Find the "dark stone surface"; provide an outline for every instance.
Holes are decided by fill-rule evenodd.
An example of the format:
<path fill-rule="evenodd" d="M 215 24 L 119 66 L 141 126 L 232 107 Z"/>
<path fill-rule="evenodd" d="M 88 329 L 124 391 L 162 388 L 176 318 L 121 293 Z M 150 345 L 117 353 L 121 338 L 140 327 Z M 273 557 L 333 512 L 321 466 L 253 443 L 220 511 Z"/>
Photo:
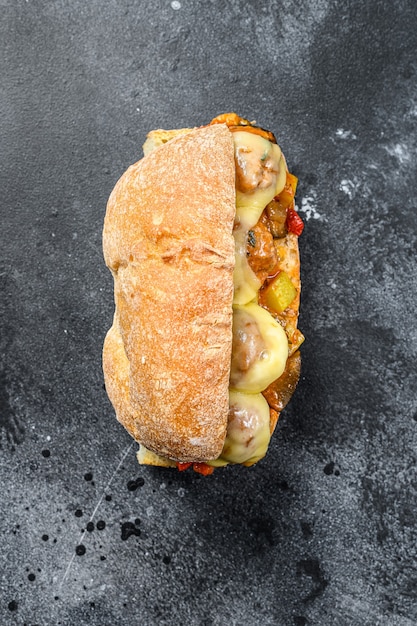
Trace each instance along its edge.
<path fill-rule="evenodd" d="M 107 625 L 387 625 L 411 626 L 417 623 L 416 518 L 416 279 L 417 18 L 415 0 L 393 2 L 348 0 L 219 1 L 171 3 L 159 0 L 109 2 L 0 0 L 1 119 L 1 316 L 0 425 L 1 431 L 0 624 Z M 148 129 L 203 124 L 216 114 L 233 109 L 275 131 L 294 173 L 299 177 L 298 204 L 307 224 L 301 240 L 303 291 L 300 325 L 307 338 L 303 351 L 303 376 L 292 402 L 283 415 L 267 458 L 252 469 L 228 468 L 206 479 L 195 474 L 139 468 L 135 459 L 135 445 L 117 422 L 104 392 L 100 358 L 102 341 L 112 317 L 112 282 L 101 256 L 101 231 L 107 197 L 123 170 L 138 158 Z"/>

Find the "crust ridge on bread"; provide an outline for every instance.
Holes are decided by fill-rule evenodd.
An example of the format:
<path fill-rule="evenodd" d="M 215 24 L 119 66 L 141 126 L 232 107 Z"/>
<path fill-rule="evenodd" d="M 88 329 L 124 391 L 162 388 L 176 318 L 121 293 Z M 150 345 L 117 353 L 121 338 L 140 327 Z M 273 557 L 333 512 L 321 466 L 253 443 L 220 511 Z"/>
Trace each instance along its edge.
<path fill-rule="evenodd" d="M 109 199 L 103 233 L 104 260 L 113 273 L 115 288 L 115 312 L 113 324 L 104 341 L 103 365 L 107 391 L 119 420 L 134 438 L 155 453 L 177 461 L 199 461 L 217 458 L 221 452 L 226 433 L 228 412 L 228 390 L 231 356 L 234 242 L 232 233 L 235 208 L 233 140 L 230 132 L 224 124 L 187 131 L 157 147 L 140 161 L 130 167 L 117 183 Z"/>

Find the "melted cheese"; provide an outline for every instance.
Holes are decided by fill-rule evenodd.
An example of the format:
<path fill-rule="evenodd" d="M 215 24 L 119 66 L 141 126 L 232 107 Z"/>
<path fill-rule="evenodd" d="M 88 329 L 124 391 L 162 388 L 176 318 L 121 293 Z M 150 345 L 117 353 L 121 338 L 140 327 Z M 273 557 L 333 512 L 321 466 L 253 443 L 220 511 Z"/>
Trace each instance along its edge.
<path fill-rule="evenodd" d="M 246 224 L 248 228 L 253 227 L 259 219 L 266 205 L 285 188 L 286 177 L 286 168 L 284 158 L 280 156 L 280 150 L 276 144 L 271 144 L 272 147 L 278 149 L 273 151 L 277 156 L 276 160 L 279 171 L 277 175 L 274 179 L 276 183 L 267 188 L 259 188 L 251 192 L 246 193 L 236 190 L 236 212 L 237 218 Z"/>
<path fill-rule="evenodd" d="M 261 394 L 248 394 L 234 391 L 230 391 L 229 398 L 229 418 L 227 434 L 222 453 L 218 460 L 210 461 L 210 465 L 217 466 L 227 465 L 229 463 L 251 465 L 263 458 L 267 451 L 270 439 L 270 420 L 268 403 Z"/>
<path fill-rule="evenodd" d="M 286 179 L 286 170 L 285 163 L 279 146 L 258 135 L 242 131 L 233 133 L 236 167 L 236 204 L 238 212 L 240 208 L 250 208 L 249 215 L 253 225 L 257 222 L 265 206 L 284 188 Z"/>
<path fill-rule="evenodd" d="M 257 305 L 258 293 L 261 283 L 247 262 L 247 244 L 248 232 L 258 221 L 266 205 L 283 190 L 286 180 L 286 163 L 279 147 L 258 135 L 242 131 L 233 133 L 236 167 L 236 214 L 233 234 L 235 241 L 234 297 L 234 341 L 258 343 L 257 347 L 241 346 L 244 352 L 250 353 L 249 367 L 236 365 L 232 359 L 229 418 L 226 438 L 221 456 L 209 463 L 217 467 L 237 462 L 251 466 L 266 455 L 270 439 L 270 415 L 268 403 L 260 392 L 283 373 L 288 356 L 288 341 L 284 330 L 268 311 Z M 250 320 L 249 327 L 256 329 L 257 341 L 237 326 Z"/>
<path fill-rule="evenodd" d="M 253 328 L 261 336 L 255 347 L 251 347 L 251 355 L 249 367 L 247 362 L 240 366 L 239 359 L 236 365 L 232 359 L 231 384 L 233 389 L 250 393 L 259 393 L 280 376 L 284 371 L 288 355 L 288 342 L 286 334 L 283 328 L 272 316 L 269 312 L 255 303 L 250 303 L 242 307 L 235 307 L 233 333 L 234 337 L 235 349 L 239 349 L 239 342 L 253 342 Z M 252 333 L 252 337 L 248 335 L 245 328 L 249 328 L 249 333 Z"/>
<path fill-rule="evenodd" d="M 248 233 L 249 228 L 239 225 L 233 232 L 235 243 L 235 264 L 233 276 L 234 286 L 234 292 L 233 303 L 239 305 L 243 305 L 248 303 L 256 298 L 261 285 L 260 281 L 250 267 L 248 262 L 246 253 Z"/>
<path fill-rule="evenodd" d="M 233 233 L 235 242 L 234 297 L 234 304 L 242 305 L 254 300 L 261 285 L 258 279 L 248 264 L 246 251 L 248 232 L 258 221 L 266 205 L 284 188 L 286 180 L 286 164 L 279 147 L 258 135 L 241 131 L 233 133 L 237 171 L 236 178 L 236 210 L 235 225 Z"/>

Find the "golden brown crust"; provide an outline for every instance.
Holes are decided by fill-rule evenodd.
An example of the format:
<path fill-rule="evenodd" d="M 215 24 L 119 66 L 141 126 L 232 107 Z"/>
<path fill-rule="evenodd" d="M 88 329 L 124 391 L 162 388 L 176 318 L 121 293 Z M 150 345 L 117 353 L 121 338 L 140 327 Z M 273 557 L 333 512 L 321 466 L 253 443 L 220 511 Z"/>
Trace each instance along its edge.
<path fill-rule="evenodd" d="M 106 387 L 118 418 L 134 438 L 155 453 L 178 461 L 200 461 L 216 458 L 221 453 L 227 425 L 232 323 L 234 244 L 232 233 L 235 207 L 233 143 L 231 133 L 224 124 L 189 131 L 166 142 L 127 170 L 118 182 L 109 199 L 103 233 L 104 257 L 114 276 L 116 308 L 114 322 L 105 340 L 103 358 Z"/>

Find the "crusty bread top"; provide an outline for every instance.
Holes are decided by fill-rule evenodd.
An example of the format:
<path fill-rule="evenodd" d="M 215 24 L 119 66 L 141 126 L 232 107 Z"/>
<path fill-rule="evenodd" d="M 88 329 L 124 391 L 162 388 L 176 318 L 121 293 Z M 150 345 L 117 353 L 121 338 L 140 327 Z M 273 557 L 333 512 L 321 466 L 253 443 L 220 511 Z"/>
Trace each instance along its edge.
<path fill-rule="evenodd" d="M 192 130 L 158 147 L 133 166 L 121 177 L 109 198 L 103 233 L 104 258 L 114 277 L 116 310 L 113 325 L 106 338 L 103 354 L 103 363 L 106 387 L 119 419 L 134 438 L 155 453 L 178 461 L 201 461 L 217 458 L 221 452 L 226 433 L 228 412 L 228 389 L 231 357 L 234 242 L 232 233 L 235 210 L 235 171 L 232 135 L 224 124 Z"/>

